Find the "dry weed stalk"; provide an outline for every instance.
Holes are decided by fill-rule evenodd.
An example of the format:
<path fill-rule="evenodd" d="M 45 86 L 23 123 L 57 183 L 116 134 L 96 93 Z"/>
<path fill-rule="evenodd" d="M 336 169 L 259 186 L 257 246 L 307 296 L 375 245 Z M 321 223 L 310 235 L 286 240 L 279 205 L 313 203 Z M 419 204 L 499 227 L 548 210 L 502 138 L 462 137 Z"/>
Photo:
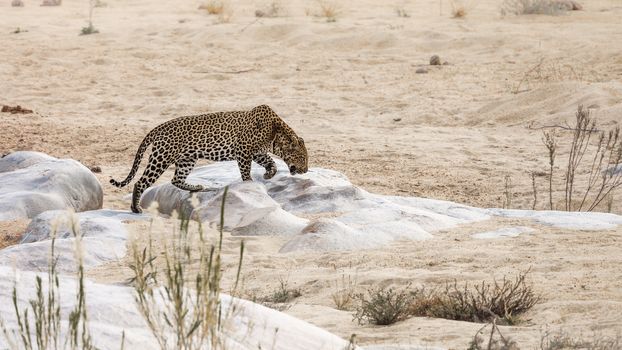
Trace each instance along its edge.
<path fill-rule="evenodd" d="M 495 318 L 489 323 L 485 325 L 477 331 L 467 350 L 519 350 L 519 348 L 515 341 L 504 337 L 496 323 L 497 319 Z M 491 328 L 491 331 L 488 337 L 488 342 L 486 346 L 484 346 L 484 339 L 482 338 L 483 332 L 490 324 Z M 497 335 L 499 339 L 495 339 L 495 335 Z"/>
<path fill-rule="evenodd" d="M 530 174 L 532 182 L 532 191 L 534 199 L 533 198 L 532 210 L 535 210 L 537 203 L 537 196 L 536 179 L 535 181 L 536 176 L 535 172 L 531 172 Z"/>
<path fill-rule="evenodd" d="M 57 266 L 59 256 L 55 254 L 56 227 L 58 223 L 53 225 L 50 249 L 50 257 L 48 262 L 47 284 L 44 288 L 41 276 L 36 276 L 35 281 L 36 297 L 29 301 L 30 309 L 26 307 L 21 312 L 18 303 L 18 296 L 17 283 L 13 286 L 12 301 L 18 327 L 16 331 L 9 330 L 0 316 L 0 328 L 10 349 L 60 349 L 68 347 L 72 349 L 94 349 L 88 325 L 83 257 L 82 238 L 76 218 L 71 215 L 71 232 L 76 243 L 77 290 L 76 295 L 76 303 L 68 318 L 67 331 L 62 339 L 62 333 L 60 307 L 60 287 Z M 32 310 L 32 316 L 29 316 L 28 310 Z"/>
<path fill-rule="evenodd" d="M 602 79 L 597 72 L 593 71 L 586 72 L 585 70 L 578 68 L 576 62 L 572 64 L 563 64 L 560 59 L 552 59 L 541 57 L 536 63 L 523 72 L 521 77 L 517 84 L 511 91 L 515 94 L 531 89 L 533 85 L 544 84 L 565 81 L 599 81 Z"/>
<path fill-rule="evenodd" d="M 512 183 L 510 175 L 506 175 L 504 178 L 504 193 L 505 197 L 503 205 L 504 210 L 505 209 L 510 209 L 512 205 L 512 200 L 513 194 L 512 187 Z"/>
<path fill-rule="evenodd" d="M 164 246 L 164 271 L 158 271 L 153 264 L 155 258 L 148 247 L 139 248 L 137 243 L 132 244 L 133 262 L 130 267 L 134 273 L 132 280 L 136 292 L 135 297 L 138 308 L 159 345 L 161 349 L 181 349 L 188 350 L 204 348 L 205 344 L 209 344 L 211 349 L 220 349 L 225 346 L 221 338 L 224 322 L 235 310 L 231 304 L 224 312 L 220 301 L 221 281 L 221 260 L 224 220 L 224 205 L 228 188 L 225 187 L 221 207 L 218 242 L 216 246 L 208 243 L 199 224 L 198 228 L 198 256 L 193 255 L 192 249 L 197 243 L 189 238 L 189 220 L 182 218 L 179 231 L 173 233 L 172 247 Z M 242 241 L 234 289 L 237 288 L 241 269 L 244 246 Z M 197 274 L 189 274 L 188 265 L 197 259 L 199 263 Z"/>
<path fill-rule="evenodd" d="M 543 136 L 542 140 L 548 151 L 549 163 L 549 175 L 548 173 L 549 181 L 549 202 L 550 210 L 554 210 L 553 203 L 553 176 L 554 168 L 557 146 L 557 141 L 556 134 L 555 130 L 548 132 L 543 132 Z"/>
<path fill-rule="evenodd" d="M 587 185 L 578 204 L 574 203 L 575 181 L 577 171 L 587 151 L 592 134 L 597 133 L 596 122 L 591 116 L 589 110 L 579 106 L 577 112 L 566 172 L 565 191 L 565 207 L 566 211 L 576 210 L 581 211 L 585 206 L 588 211 L 592 211 L 606 198 L 622 184 L 622 172 L 616 170 L 616 166 L 622 163 L 622 139 L 619 126 L 607 133 L 601 131 L 598 136 L 589 170 Z"/>

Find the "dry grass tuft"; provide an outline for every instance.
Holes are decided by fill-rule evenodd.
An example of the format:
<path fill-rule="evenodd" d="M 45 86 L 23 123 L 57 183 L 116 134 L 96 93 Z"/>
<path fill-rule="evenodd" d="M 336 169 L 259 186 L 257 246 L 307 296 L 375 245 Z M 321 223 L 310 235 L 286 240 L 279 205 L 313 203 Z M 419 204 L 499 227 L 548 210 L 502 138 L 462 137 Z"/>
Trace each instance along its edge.
<path fill-rule="evenodd" d="M 340 12 L 340 6 L 336 2 L 328 0 L 318 0 L 319 12 L 318 16 L 326 18 L 326 22 L 336 22 L 338 16 Z"/>
<path fill-rule="evenodd" d="M 260 300 L 268 306 L 271 306 L 271 304 L 280 304 L 287 303 L 298 297 L 302 296 L 302 291 L 298 288 L 290 288 L 287 280 L 279 277 L 279 285 L 271 294 L 265 297 Z"/>
<path fill-rule="evenodd" d="M 225 6 L 225 2 L 223 1 L 215 0 L 211 0 L 204 3 L 199 6 L 200 11 L 201 10 L 205 10 L 211 15 L 219 15 L 224 12 Z"/>
<path fill-rule="evenodd" d="M 356 287 L 356 280 L 354 280 L 349 276 L 342 275 L 341 282 L 338 280 L 335 284 L 336 290 L 330 295 L 335 305 L 338 310 L 348 310 L 353 302 L 355 297 Z"/>
<path fill-rule="evenodd" d="M 454 0 L 450 2 L 451 6 L 451 10 L 452 18 L 465 18 L 468 12 L 467 7 L 462 1 L 456 0 Z"/>

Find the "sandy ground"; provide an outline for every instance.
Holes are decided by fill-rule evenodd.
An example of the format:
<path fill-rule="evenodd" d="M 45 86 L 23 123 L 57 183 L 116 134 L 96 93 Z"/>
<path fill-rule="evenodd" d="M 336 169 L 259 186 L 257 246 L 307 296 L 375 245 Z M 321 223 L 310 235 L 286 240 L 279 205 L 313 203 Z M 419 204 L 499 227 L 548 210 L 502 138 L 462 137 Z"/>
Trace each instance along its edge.
<path fill-rule="evenodd" d="M 106 1 L 106 7 L 95 8 L 93 21 L 100 34 L 79 37 L 80 29 L 87 25 L 88 2 L 66 0 L 61 7 L 39 7 L 37 2 L 27 0 L 24 8 L 12 8 L 7 0 L 0 5 L 0 104 L 18 105 L 35 110 L 35 114 L 0 114 L 0 153 L 5 154 L 15 150 L 35 150 L 101 167 L 106 207 L 127 208 L 126 191 L 107 185 L 109 177 L 122 178 L 127 174 L 137 146 L 146 133 L 157 124 L 174 117 L 212 111 L 246 109 L 262 103 L 271 105 L 307 142 L 311 165 L 343 171 L 354 183 L 372 192 L 446 199 L 482 207 L 500 207 L 505 201 L 505 177 L 511 178 L 512 208 L 531 208 L 533 196 L 529 171 L 546 171 L 548 164 L 540 127 L 572 122 L 578 103 L 589 107 L 604 130 L 619 124 L 622 113 L 622 7 L 617 0 L 585 2 L 585 10 L 558 16 L 500 17 L 500 1 L 484 1 L 467 4 L 468 14 L 464 19 L 451 19 L 449 3 L 434 1 L 336 1 L 340 11 L 334 24 L 312 14 L 319 12 L 316 2 L 299 1 L 283 2 L 282 17 L 255 19 L 254 10 L 266 8 L 269 2 L 231 1 L 232 16 L 227 23 L 198 9 L 199 2 L 133 1 Z M 276 274 L 288 277 L 304 294 L 287 312 L 346 337 L 355 332 L 363 344 L 379 342 L 428 342 L 462 349 L 479 324 L 415 318 L 390 327 L 357 326 L 349 313 L 333 310 L 329 297 L 331 284 L 344 273 L 358 276 L 359 285 L 414 283 L 489 279 L 532 267 L 532 279 L 538 289 L 550 297 L 529 314 L 527 324 L 507 329 L 508 333 L 533 348 L 539 339 L 539 331 L 548 324 L 582 333 L 622 334 L 622 289 L 620 283 L 620 232 L 570 232 L 542 227 L 540 233 L 485 243 L 462 239 L 475 227 L 467 227 L 440 234 L 434 240 L 397 245 L 376 251 L 302 256 L 274 255 L 276 244 L 267 238 L 252 238 L 248 266 L 248 288 L 260 292 L 277 286 Z M 538 208 L 545 208 L 546 179 L 538 176 Z M 561 133 L 559 163 L 565 158 L 569 135 Z M 427 60 L 435 53 L 448 65 L 430 67 Z M 622 204 L 614 197 L 611 211 L 622 213 Z M 397 17 L 396 8 L 404 9 L 410 17 Z M 108 271 L 94 272 L 94 276 L 104 279 Z M 427 68 L 428 74 L 416 74 L 418 68 Z M 107 278 L 120 279 L 127 271 Z M 555 193 L 558 205 L 563 193 Z"/>

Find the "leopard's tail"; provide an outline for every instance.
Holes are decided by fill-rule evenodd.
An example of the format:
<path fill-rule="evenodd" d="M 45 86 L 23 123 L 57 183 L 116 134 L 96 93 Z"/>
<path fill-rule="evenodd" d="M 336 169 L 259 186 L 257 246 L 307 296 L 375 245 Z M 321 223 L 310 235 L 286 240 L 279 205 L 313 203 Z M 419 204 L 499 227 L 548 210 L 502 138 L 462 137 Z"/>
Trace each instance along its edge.
<path fill-rule="evenodd" d="M 123 181 L 119 182 L 113 179 L 110 179 L 110 183 L 116 187 L 121 188 L 129 184 L 135 175 L 139 167 L 144 154 L 149 145 L 153 142 L 152 133 L 150 132 L 143 140 L 140 145 L 136 153 L 132 168 L 128 175 Z"/>

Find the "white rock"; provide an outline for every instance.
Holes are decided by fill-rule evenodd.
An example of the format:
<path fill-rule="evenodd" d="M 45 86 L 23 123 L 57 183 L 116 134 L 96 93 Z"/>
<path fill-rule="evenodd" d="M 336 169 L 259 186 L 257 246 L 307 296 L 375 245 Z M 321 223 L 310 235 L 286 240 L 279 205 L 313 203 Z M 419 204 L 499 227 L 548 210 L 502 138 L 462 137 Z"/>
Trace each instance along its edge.
<path fill-rule="evenodd" d="M 493 231 L 489 231 L 473 234 L 472 237 L 478 239 L 490 239 L 506 237 L 516 237 L 524 233 L 530 233 L 536 231 L 529 227 L 522 226 L 518 226 L 514 227 L 501 228 Z"/>
<path fill-rule="evenodd" d="M 264 169 L 255 165 L 252 169 L 253 182 L 241 182 L 236 162 L 223 162 L 197 168 L 189 177 L 189 183 L 202 185 L 210 190 L 193 194 L 176 188 L 171 183 L 155 186 L 144 193 L 142 200 L 143 208 L 155 203 L 161 213 L 169 214 L 177 210 L 188 216 L 215 223 L 219 221 L 223 186 L 230 185 L 225 208 L 225 228 L 235 234 L 254 235 L 295 235 L 282 247 L 280 252 L 349 250 L 373 248 L 401 239 L 418 240 L 431 238 L 433 231 L 488 218 L 486 211 L 449 202 L 412 198 L 374 195 L 352 185 L 344 175 L 331 170 L 312 168 L 305 174 L 292 176 L 283 169 L 288 169 L 282 161 L 276 161 L 280 171 L 270 180 L 263 180 Z M 328 217 L 331 219 L 308 220 L 303 217 Z"/>
<path fill-rule="evenodd" d="M 489 211 L 492 215 L 515 218 L 524 218 L 531 219 L 536 222 L 542 224 L 559 228 L 578 230 L 604 230 L 615 229 L 618 225 L 622 224 L 622 216 L 607 213 L 589 212 L 542 211 L 521 210 L 490 209 Z"/>
<path fill-rule="evenodd" d="M 101 208 L 103 201 L 103 193 L 101 185 L 91 171 L 77 161 L 69 159 L 57 159 L 38 152 L 21 151 L 12 153 L 0 159 L 0 221 L 8 221 L 31 218 L 47 210 L 62 209 L 70 208 L 77 212 Z"/>
<path fill-rule="evenodd" d="M 107 262 L 117 260 L 124 257 L 126 253 L 126 241 L 127 231 L 123 222 L 133 220 L 148 220 L 148 215 L 137 215 L 119 211 L 105 210 L 90 211 L 81 213 L 74 213 L 62 210 L 46 211 L 34 218 L 27 228 L 22 243 L 0 250 L 0 265 L 13 266 L 20 270 L 41 271 L 47 271 L 51 248 L 52 238 L 55 234 L 56 239 L 54 243 L 55 253 L 58 257 L 57 268 L 58 272 L 74 272 L 76 268 L 76 235 L 72 227 L 76 227 L 81 236 L 81 247 L 83 262 L 85 268 L 97 266 Z"/>
<path fill-rule="evenodd" d="M 236 299 L 226 295 L 220 295 L 223 306 L 223 315 L 229 314 L 226 310 L 231 305 L 235 305 L 235 312 L 224 321 L 224 329 L 222 339 L 228 349 L 239 350 L 264 349 L 287 350 L 295 349 L 304 350 L 322 350 L 345 349 L 347 342 L 332 334 L 308 323 L 272 309 L 244 300 Z M 89 327 L 95 346 L 100 349 L 119 349 L 121 335 L 125 330 L 125 349 L 154 349 L 158 346 L 147 325 L 136 306 L 134 298 L 135 293 L 132 287 L 99 284 L 86 281 L 85 285 Z M 18 329 L 12 302 L 12 293 L 16 274 L 9 268 L 0 267 L 0 315 L 10 331 Z M 67 316 L 75 304 L 76 298 L 76 281 L 71 278 L 61 276 L 59 280 L 62 324 L 66 324 Z M 23 310 L 28 304 L 28 300 L 34 298 L 35 273 L 20 272 L 17 283 L 19 309 Z M 7 348 L 4 337 L 0 337 L 0 348 Z M 43 278 L 44 290 L 47 290 L 47 275 L 39 275 Z"/>

